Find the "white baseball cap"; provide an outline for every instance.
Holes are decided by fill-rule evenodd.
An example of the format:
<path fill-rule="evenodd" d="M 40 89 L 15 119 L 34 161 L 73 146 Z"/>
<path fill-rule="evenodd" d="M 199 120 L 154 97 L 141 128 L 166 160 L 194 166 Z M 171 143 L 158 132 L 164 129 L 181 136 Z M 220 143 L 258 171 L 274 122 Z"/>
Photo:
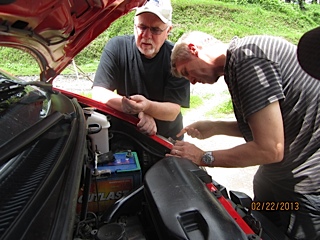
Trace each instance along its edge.
<path fill-rule="evenodd" d="M 136 16 L 147 12 L 152 13 L 156 15 L 160 18 L 162 22 L 167 23 L 171 21 L 172 21 L 172 8 L 170 0 L 149 0 L 145 5 L 137 9 L 135 15 Z"/>

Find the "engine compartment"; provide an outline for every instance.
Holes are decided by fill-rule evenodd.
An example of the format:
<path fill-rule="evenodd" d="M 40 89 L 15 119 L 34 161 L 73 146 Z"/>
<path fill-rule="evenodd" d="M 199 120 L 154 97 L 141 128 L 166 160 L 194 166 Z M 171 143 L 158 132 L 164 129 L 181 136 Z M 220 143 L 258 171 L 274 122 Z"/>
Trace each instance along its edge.
<path fill-rule="evenodd" d="M 204 169 L 200 168 L 188 160 L 171 157 L 165 157 L 163 151 L 169 151 L 159 147 L 144 143 L 135 133 L 136 139 L 132 138 L 131 128 L 119 128 L 117 119 L 112 116 L 106 116 L 91 108 L 83 108 L 87 119 L 89 156 L 85 165 L 77 202 L 77 220 L 75 226 L 74 239 L 167 239 L 249 239 L 259 239 L 252 229 L 243 227 L 228 212 L 218 199 L 224 197 L 220 190 L 216 188 L 211 192 L 206 184 L 212 184 L 212 179 Z M 118 130 L 125 129 L 126 133 Z M 235 210 L 233 214 L 239 214 Z"/>
<path fill-rule="evenodd" d="M 146 136 L 136 128 L 137 119 L 133 116 L 118 112 L 106 105 L 72 93 L 52 90 L 51 86 L 35 83 L 40 89 L 35 90 L 29 86 L 8 82 L 7 85 L 14 89 L 15 97 L 10 105 L 5 101 L 1 119 L 3 133 L 7 138 L 1 146 L 0 189 L 1 194 L 0 205 L 0 239 L 93 239 L 97 240 L 130 239 L 148 239 L 152 240 L 173 239 L 286 239 L 272 224 L 250 209 L 251 198 L 240 192 L 227 191 L 224 187 L 215 182 L 205 169 L 197 166 L 187 159 L 165 156 L 170 150 L 173 143 L 160 136 Z M 6 96 L 11 100 L 11 89 Z"/>
<path fill-rule="evenodd" d="M 87 121 L 88 136 L 87 137 L 87 144 L 89 151 L 87 162 L 85 162 L 84 170 L 77 200 L 77 221 L 75 226 L 74 239 L 158 239 L 153 226 L 148 219 L 149 213 L 147 209 L 144 195 L 143 178 L 145 173 L 159 158 L 161 154 L 157 149 L 153 149 L 143 143 L 143 140 L 133 139 L 131 131 L 135 131 L 130 124 L 124 128 L 122 124 L 128 125 L 115 118 L 98 112 L 92 108 L 85 107 L 84 111 Z"/>

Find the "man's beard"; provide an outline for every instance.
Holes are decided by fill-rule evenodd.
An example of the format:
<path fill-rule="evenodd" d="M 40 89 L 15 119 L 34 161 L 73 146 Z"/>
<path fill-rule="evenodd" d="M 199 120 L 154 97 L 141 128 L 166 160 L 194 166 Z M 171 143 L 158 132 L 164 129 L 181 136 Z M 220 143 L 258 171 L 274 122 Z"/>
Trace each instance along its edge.
<path fill-rule="evenodd" d="M 156 55 L 155 50 L 156 49 L 152 46 L 151 48 L 143 48 L 139 47 L 140 52 L 148 58 L 152 58 Z"/>

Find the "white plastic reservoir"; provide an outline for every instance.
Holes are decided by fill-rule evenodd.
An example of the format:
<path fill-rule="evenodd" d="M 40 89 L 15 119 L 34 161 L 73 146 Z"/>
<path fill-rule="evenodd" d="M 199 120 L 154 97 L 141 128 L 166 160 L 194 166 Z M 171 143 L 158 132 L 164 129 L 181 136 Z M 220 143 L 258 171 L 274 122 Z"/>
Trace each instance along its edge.
<path fill-rule="evenodd" d="M 96 112 L 89 108 L 84 110 L 86 115 L 88 116 L 87 121 L 87 126 L 89 130 L 92 134 L 89 134 L 89 136 L 92 140 L 92 150 L 96 152 L 105 153 L 109 152 L 109 137 L 108 128 L 110 127 L 110 123 L 105 115 Z M 99 130 L 101 126 L 101 130 L 99 132 Z"/>

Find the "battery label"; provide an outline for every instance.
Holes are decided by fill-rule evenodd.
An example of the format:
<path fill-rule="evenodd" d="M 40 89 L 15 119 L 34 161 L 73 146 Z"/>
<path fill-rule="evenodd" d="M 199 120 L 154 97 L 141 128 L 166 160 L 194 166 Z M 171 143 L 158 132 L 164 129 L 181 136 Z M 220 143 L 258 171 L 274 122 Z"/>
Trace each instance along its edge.
<path fill-rule="evenodd" d="M 91 185 L 88 201 L 88 210 L 95 212 L 102 211 L 106 209 L 110 206 L 117 200 L 118 200 L 124 196 L 130 191 L 132 190 L 133 186 L 133 180 L 128 178 L 129 179 L 118 179 L 108 180 L 109 179 L 102 180 L 97 180 L 97 183 L 93 182 Z M 81 205 L 83 201 L 83 196 L 82 194 L 78 196 L 78 206 L 77 210 L 80 211 Z"/>

